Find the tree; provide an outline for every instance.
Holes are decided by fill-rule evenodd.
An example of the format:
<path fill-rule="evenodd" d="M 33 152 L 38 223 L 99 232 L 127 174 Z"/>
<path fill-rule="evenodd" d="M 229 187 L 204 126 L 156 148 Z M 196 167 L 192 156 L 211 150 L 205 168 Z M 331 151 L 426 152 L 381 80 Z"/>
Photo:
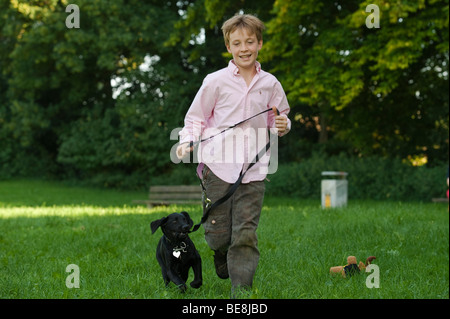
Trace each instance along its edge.
<path fill-rule="evenodd" d="M 368 28 L 365 21 L 371 13 L 364 10 L 372 1 L 343 1 L 237 0 L 227 1 L 211 0 L 157 1 L 122 0 L 76 1 L 80 11 L 80 28 L 66 28 L 67 1 L 48 0 L 0 1 L 0 175 L 47 175 L 88 179 L 101 185 L 144 186 L 157 176 L 171 171 L 176 166 L 170 161 L 171 131 L 183 125 L 183 118 L 206 74 L 226 66 L 230 56 L 226 52 L 220 28 L 225 20 L 239 12 L 255 14 L 266 23 L 267 30 L 259 57 L 264 69 L 275 74 L 286 90 L 291 107 L 292 132 L 280 140 L 280 160 L 299 161 L 321 142 L 330 154 L 345 151 L 363 156 L 370 155 L 405 158 L 426 155 L 431 162 L 448 159 L 448 1 L 376 1 L 380 11 L 380 28 Z"/>
<path fill-rule="evenodd" d="M 77 1 L 80 11 L 81 28 L 77 29 L 67 29 L 65 22 L 68 15 L 64 10 L 67 3 L 54 0 L 45 2 L 37 1 L 18 2 L 1 0 L 2 7 L 0 40 L 7 46 L 2 46 L 0 60 L 2 71 L 0 83 L 2 106 L 0 113 L 0 157 L 4 174 L 52 174 L 93 179 L 100 184 L 123 185 L 129 175 L 145 184 L 153 173 L 164 171 L 170 163 L 167 147 L 170 132 L 182 119 L 180 108 L 186 108 L 186 94 L 191 96 L 189 81 L 196 77 L 191 65 L 186 64 L 185 52 L 163 46 L 178 17 L 179 4 L 175 3 L 155 1 Z M 113 98 L 115 89 L 111 84 L 112 79 L 126 85 L 118 97 Z M 148 69 L 142 71 L 140 67 L 147 58 L 154 59 Z"/>
<path fill-rule="evenodd" d="M 442 89 L 448 85 L 448 1 L 413 2 L 403 1 L 376 1 L 380 11 L 380 28 L 368 28 L 365 23 L 369 14 L 364 9 L 374 1 L 339 1 L 331 3 L 327 1 L 298 1 L 280 0 L 275 2 L 272 13 L 276 16 L 267 23 L 269 38 L 265 45 L 268 52 L 264 57 L 277 63 L 273 70 L 285 85 L 291 104 L 306 104 L 315 109 L 315 115 L 320 117 L 320 141 L 325 142 L 328 138 L 327 133 L 332 134 L 336 140 L 349 141 L 358 153 L 367 154 L 397 155 L 401 157 L 424 153 L 430 157 L 435 155 L 432 150 L 439 144 L 441 152 L 440 159 L 446 158 L 448 149 L 448 91 Z M 437 134 L 424 134 L 425 129 Z"/>

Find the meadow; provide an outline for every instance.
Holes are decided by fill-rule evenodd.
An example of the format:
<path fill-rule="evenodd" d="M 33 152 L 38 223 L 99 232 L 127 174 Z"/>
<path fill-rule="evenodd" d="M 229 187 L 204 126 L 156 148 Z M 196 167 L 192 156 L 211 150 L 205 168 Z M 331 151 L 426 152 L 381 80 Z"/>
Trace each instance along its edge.
<path fill-rule="evenodd" d="M 31 299 L 95 299 L 226 299 L 230 297 L 230 282 L 216 277 L 212 254 L 204 239 L 202 229 L 190 235 L 202 257 L 204 285 L 198 290 L 190 288 L 182 295 L 174 285 L 165 287 L 155 255 L 156 245 L 162 234 L 160 230 L 151 236 L 150 222 L 173 212 L 188 211 L 195 222 L 201 219 L 201 206 L 191 205 L 148 208 L 131 204 L 133 199 L 146 199 L 147 192 L 128 192 L 71 186 L 56 182 L 25 180 L 0 181 L 0 298 Z M 254 283 L 251 298 L 260 299 L 449 299 L 449 218 L 448 203 L 350 200 L 346 208 L 324 210 L 320 206 L 320 201 L 275 197 L 266 194 L 258 234 L 261 257 Z M 369 256 L 376 256 L 374 263 L 379 267 L 379 288 L 369 288 L 366 284 L 369 273 L 363 273 L 346 279 L 329 275 L 329 267 L 346 264 L 347 255 L 353 255 L 363 262 Z M 80 288 L 66 287 L 66 278 L 71 274 L 65 270 L 69 264 L 78 265 L 80 272 Z"/>

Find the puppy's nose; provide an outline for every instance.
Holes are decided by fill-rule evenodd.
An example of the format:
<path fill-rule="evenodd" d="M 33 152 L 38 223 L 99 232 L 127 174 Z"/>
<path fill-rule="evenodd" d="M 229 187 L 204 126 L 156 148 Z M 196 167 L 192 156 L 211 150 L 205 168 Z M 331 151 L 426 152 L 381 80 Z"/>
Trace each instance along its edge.
<path fill-rule="evenodd" d="M 182 228 L 183 231 L 188 231 L 189 229 L 189 225 L 184 225 Z"/>

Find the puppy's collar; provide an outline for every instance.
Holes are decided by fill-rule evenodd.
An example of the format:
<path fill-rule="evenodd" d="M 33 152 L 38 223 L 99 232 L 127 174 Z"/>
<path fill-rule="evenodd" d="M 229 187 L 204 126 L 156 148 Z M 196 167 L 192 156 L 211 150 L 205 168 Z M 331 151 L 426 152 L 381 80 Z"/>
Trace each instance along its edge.
<path fill-rule="evenodd" d="M 187 252 L 187 245 L 184 241 L 179 244 L 181 245 L 175 246 L 172 248 L 173 252 Z M 165 235 L 164 234 L 165 239 L 171 246 L 175 244 Z"/>
<path fill-rule="evenodd" d="M 185 242 L 181 242 L 179 246 L 174 247 L 173 250 L 172 255 L 176 258 L 181 258 L 181 252 L 186 252 L 187 246 Z"/>
<path fill-rule="evenodd" d="M 173 252 L 187 252 L 187 246 L 185 242 L 181 242 L 180 245 L 181 246 L 176 246 L 173 248 Z"/>

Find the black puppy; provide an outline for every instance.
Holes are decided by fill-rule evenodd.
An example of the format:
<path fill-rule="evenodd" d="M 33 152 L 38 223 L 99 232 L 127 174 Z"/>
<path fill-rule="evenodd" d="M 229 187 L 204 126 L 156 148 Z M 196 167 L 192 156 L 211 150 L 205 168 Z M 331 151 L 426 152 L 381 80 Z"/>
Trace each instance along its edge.
<path fill-rule="evenodd" d="M 201 258 L 188 234 L 193 225 L 192 220 L 187 212 L 173 213 L 168 216 L 152 222 L 151 225 L 152 235 L 160 226 L 164 235 L 161 238 L 157 246 L 156 257 L 161 267 L 163 279 L 167 287 L 172 280 L 179 288 L 183 293 L 186 289 L 186 282 L 188 278 L 189 269 L 192 267 L 194 272 L 194 280 L 189 284 L 194 288 L 199 288 L 202 284 L 202 271 Z"/>

